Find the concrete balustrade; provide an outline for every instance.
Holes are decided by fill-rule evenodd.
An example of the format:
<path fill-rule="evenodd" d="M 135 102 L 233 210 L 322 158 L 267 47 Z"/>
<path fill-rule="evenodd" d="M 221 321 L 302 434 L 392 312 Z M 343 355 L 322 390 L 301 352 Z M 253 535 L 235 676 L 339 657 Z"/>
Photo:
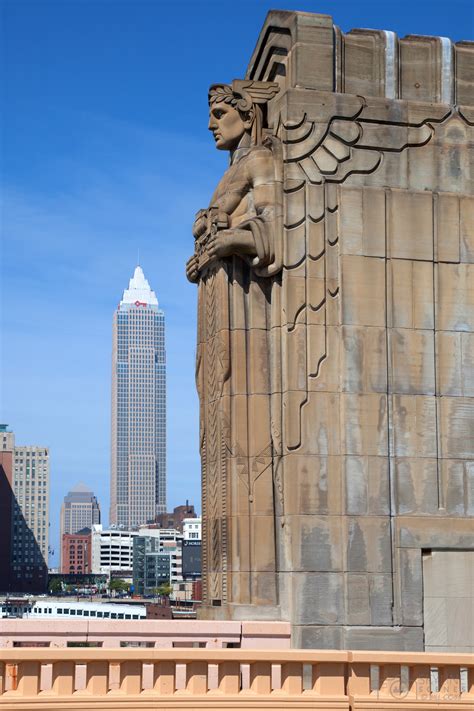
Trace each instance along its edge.
<path fill-rule="evenodd" d="M 333 651 L 205 649 L 114 649 L 80 648 L 74 649 L 20 648 L 0 650 L 0 706 L 5 711 L 62 710 L 114 709 L 212 709 L 216 711 L 227 709 L 305 709 L 367 711 L 371 709 L 410 711 L 418 709 L 442 711 L 474 708 L 474 660 L 472 655 Z"/>
<path fill-rule="evenodd" d="M 259 622 L 180 620 L 97 620 L 85 619 L 65 620 L 53 618 L 49 620 L 39 619 L 2 619 L 0 625 L 0 647 L 30 646 L 63 647 L 85 643 L 106 648 L 119 648 L 123 646 L 132 646 L 164 648 L 197 646 L 211 648 L 215 647 L 219 648 L 228 646 L 244 648 L 283 649 L 291 647 L 291 634 L 289 622 Z"/>

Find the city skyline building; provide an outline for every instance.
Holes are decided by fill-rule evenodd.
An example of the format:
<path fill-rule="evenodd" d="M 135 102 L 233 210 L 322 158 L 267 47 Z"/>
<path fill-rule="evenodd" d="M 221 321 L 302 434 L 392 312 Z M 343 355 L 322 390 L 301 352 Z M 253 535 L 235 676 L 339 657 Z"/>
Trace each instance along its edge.
<path fill-rule="evenodd" d="M 137 266 L 127 288 L 114 314 L 113 323 L 111 433 L 111 490 L 110 523 L 130 530 L 154 520 L 157 514 L 166 512 L 166 382 L 165 321 L 164 312 L 160 309 L 156 295 L 149 285 L 141 267 Z"/>
<path fill-rule="evenodd" d="M 109 575 L 115 571 L 131 572 L 133 565 L 133 539 L 139 535 L 137 531 L 131 531 L 114 528 L 104 529 L 102 524 L 97 524 L 92 527 L 91 536 L 91 572 L 95 574 L 107 574 Z"/>
<path fill-rule="evenodd" d="M 61 573 L 66 574 L 86 574 L 91 572 L 91 530 L 88 526 L 73 533 L 64 533 L 61 538 Z"/>
<path fill-rule="evenodd" d="M 97 524 L 101 522 L 101 515 L 100 506 L 97 498 L 92 491 L 86 484 L 80 482 L 72 488 L 64 498 L 61 508 L 61 535 L 66 534 L 73 534 L 84 528 L 92 528 L 92 524 Z"/>
<path fill-rule="evenodd" d="M 64 542 L 64 536 L 77 533 L 84 528 L 92 529 L 92 525 L 101 523 L 101 516 L 100 507 L 97 499 L 92 490 L 85 484 L 80 482 L 72 488 L 64 498 L 60 513 L 60 539 L 61 561 L 61 570 L 67 562 L 63 560 Z"/>
<path fill-rule="evenodd" d="M 45 447 L 32 445 L 20 446 L 15 445 L 15 434 L 5 425 L 0 425 L 0 467 L 1 483 L 0 490 L 2 502 L 1 511 L 1 531 L 5 538 L 2 543 L 1 555 L 0 586 L 2 590 L 13 592 L 43 592 L 47 583 L 49 542 L 49 450 Z"/>

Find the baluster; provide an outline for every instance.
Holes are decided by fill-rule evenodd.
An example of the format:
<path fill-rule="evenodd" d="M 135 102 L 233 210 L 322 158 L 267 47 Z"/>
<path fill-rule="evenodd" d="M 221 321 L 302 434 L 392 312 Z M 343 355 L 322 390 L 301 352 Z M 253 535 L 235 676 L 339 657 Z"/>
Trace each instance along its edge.
<path fill-rule="evenodd" d="M 240 690 L 240 662 L 228 661 L 219 664 L 218 673 L 218 689 L 225 695 L 231 695 L 238 694 Z"/>
<path fill-rule="evenodd" d="M 219 668 L 218 664 L 213 663 L 209 663 L 207 671 L 208 681 L 208 690 L 216 691 L 218 689 L 219 679 Z"/>
<path fill-rule="evenodd" d="M 40 666 L 39 662 L 31 661 L 24 661 L 19 664 L 18 675 L 18 691 L 21 696 L 37 696 L 39 691 L 40 671 Z"/>
<path fill-rule="evenodd" d="M 122 661 L 120 666 L 121 682 L 120 689 L 128 695 L 137 695 L 141 693 L 142 687 L 142 661 L 128 660 L 126 661 Z"/>
<path fill-rule="evenodd" d="M 74 691 L 75 669 L 75 662 L 61 661 L 59 662 L 53 662 L 52 683 L 52 689 L 53 693 L 59 696 L 70 696 Z"/>
<path fill-rule="evenodd" d="M 449 666 L 444 666 L 440 668 L 439 689 L 439 702 L 448 702 L 458 700 L 461 698 L 460 680 L 460 670 L 458 665 L 451 665 Z"/>
<path fill-rule="evenodd" d="M 75 676 L 74 687 L 75 691 L 83 691 L 86 689 L 87 681 L 87 663 L 76 663 L 75 668 Z"/>
<path fill-rule="evenodd" d="M 52 692 L 53 674 L 53 666 L 51 662 L 41 663 L 40 676 L 40 691 L 48 692 Z"/>
<path fill-rule="evenodd" d="M 151 662 L 146 662 L 142 664 L 142 690 L 149 691 L 153 689 L 154 681 L 154 666 Z"/>
<path fill-rule="evenodd" d="M 429 665 L 416 664 L 416 665 L 410 666 L 410 689 L 409 696 L 413 697 L 420 701 L 425 701 L 430 700 L 431 696 L 430 673 L 430 669 Z"/>
<path fill-rule="evenodd" d="M 303 686 L 303 668 L 301 663 L 292 662 L 290 663 L 281 664 L 281 688 L 284 693 L 290 696 L 299 696 L 302 694 Z"/>
<path fill-rule="evenodd" d="M 324 697 L 331 697 L 344 698 L 346 694 L 345 687 L 346 666 L 345 662 L 324 662 L 312 665 L 312 692 Z M 347 693 L 356 693 L 359 695 L 370 695 L 370 685 L 369 664 L 357 664 L 352 667 L 349 682 L 354 690 Z"/>
<path fill-rule="evenodd" d="M 400 670 L 400 664 L 385 664 L 381 666 L 379 694 L 379 696 L 385 698 L 399 699 L 402 695 L 401 689 Z"/>
<path fill-rule="evenodd" d="M 172 661 L 163 661 L 154 664 L 154 690 L 160 695 L 171 695 L 175 693 L 175 663 Z"/>
<path fill-rule="evenodd" d="M 103 696 L 107 694 L 108 690 L 108 663 L 105 661 L 90 661 L 87 665 L 87 682 L 86 689 L 90 694 L 98 696 Z"/>
<path fill-rule="evenodd" d="M 110 691 L 115 692 L 120 690 L 120 686 L 121 670 L 120 671 L 121 664 L 118 662 L 110 662 L 108 666 L 108 687 Z"/>
<path fill-rule="evenodd" d="M 250 664 L 250 690 L 259 695 L 266 695 L 271 693 L 271 664 L 266 662 L 255 662 Z"/>
<path fill-rule="evenodd" d="M 186 691 L 187 691 L 194 695 L 203 695 L 207 693 L 207 662 L 187 662 L 186 667 Z"/>

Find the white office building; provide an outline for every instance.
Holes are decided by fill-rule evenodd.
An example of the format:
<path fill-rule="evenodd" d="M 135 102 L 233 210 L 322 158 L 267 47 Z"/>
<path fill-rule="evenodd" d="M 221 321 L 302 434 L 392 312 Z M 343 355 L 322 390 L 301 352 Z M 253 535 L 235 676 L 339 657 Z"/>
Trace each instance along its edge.
<path fill-rule="evenodd" d="M 95 574 L 108 574 L 118 571 L 123 571 L 125 572 L 133 570 L 133 539 L 139 535 L 137 531 L 128 531 L 117 528 L 112 528 L 104 530 L 101 524 L 97 524 L 92 527 L 91 536 L 91 546 L 92 550 L 91 561 L 91 571 Z"/>
<path fill-rule="evenodd" d="M 183 537 L 185 541 L 192 540 L 201 541 L 202 535 L 202 520 L 199 516 L 199 518 L 185 518 L 183 521 Z"/>

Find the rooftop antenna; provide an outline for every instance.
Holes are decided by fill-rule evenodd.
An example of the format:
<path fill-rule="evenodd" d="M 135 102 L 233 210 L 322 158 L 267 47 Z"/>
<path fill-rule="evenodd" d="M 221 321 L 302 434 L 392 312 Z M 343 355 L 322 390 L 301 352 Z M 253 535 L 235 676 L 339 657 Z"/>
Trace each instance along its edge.
<path fill-rule="evenodd" d="M 137 266 L 140 266 L 140 250 L 138 247 L 137 252 Z"/>

